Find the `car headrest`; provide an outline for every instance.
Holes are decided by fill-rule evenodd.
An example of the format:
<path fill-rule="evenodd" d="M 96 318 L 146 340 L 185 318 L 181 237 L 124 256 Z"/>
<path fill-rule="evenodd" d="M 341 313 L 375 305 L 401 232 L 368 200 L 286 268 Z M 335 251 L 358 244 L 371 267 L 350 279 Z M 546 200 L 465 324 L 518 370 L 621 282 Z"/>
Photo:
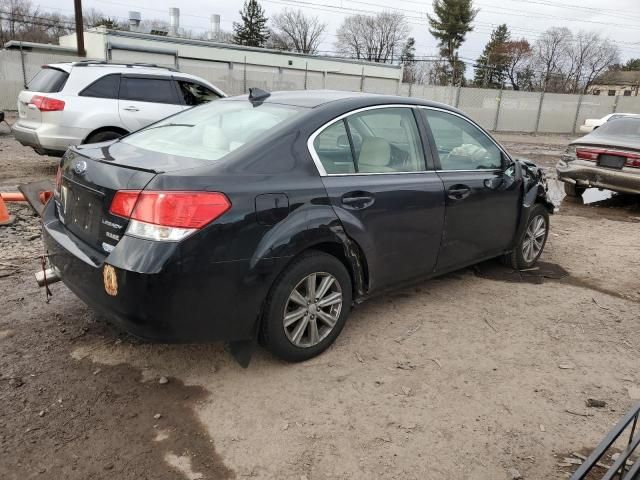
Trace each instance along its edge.
<path fill-rule="evenodd" d="M 389 163 L 391 159 L 391 147 L 389 142 L 383 138 L 375 137 L 366 137 L 363 141 L 358 160 L 358 165 L 366 165 L 378 167 L 386 167 Z"/>

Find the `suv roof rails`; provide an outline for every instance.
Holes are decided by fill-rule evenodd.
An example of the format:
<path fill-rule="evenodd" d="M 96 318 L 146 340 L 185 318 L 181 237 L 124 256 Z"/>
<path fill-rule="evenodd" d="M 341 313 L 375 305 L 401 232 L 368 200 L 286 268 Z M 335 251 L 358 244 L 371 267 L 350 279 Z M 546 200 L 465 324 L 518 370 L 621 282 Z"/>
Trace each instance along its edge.
<path fill-rule="evenodd" d="M 160 66 L 160 65 L 149 63 L 126 63 L 110 62 L 102 60 L 85 60 L 83 61 L 72 62 L 72 66 L 79 67 L 84 67 L 94 65 L 121 66 L 129 68 L 136 67 L 156 68 L 165 69 L 171 71 L 178 71 L 171 67 Z"/>

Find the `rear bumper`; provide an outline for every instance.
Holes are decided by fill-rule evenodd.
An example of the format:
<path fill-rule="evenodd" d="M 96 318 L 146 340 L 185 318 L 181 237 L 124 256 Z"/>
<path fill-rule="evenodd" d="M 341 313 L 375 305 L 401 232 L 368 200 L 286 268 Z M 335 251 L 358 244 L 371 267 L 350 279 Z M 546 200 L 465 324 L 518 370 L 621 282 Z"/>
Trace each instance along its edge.
<path fill-rule="evenodd" d="M 85 134 L 84 130 L 72 129 L 67 129 L 53 125 L 44 125 L 35 129 L 22 125 L 19 120 L 11 127 L 15 137 L 22 145 L 29 146 L 35 149 L 37 153 L 55 156 L 62 156 L 69 146 L 82 143 Z"/>
<path fill-rule="evenodd" d="M 625 193 L 636 194 L 640 194 L 640 169 L 625 167 L 620 170 L 600 167 L 591 162 L 582 160 L 575 160 L 568 162 L 562 160 L 557 163 L 556 168 L 558 179 L 564 182 L 587 188 L 591 187 L 602 188 Z"/>
<path fill-rule="evenodd" d="M 54 214 L 54 202 L 49 202 L 44 213 L 43 239 L 51 264 L 59 270 L 62 282 L 77 296 L 90 307 L 127 332 L 145 339 L 173 343 L 195 343 L 219 341 L 237 341 L 253 339 L 262 304 L 267 292 L 264 281 L 253 285 L 256 275 L 249 275 L 249 261 L 227 262 L 208 265 L 206 269 L 193 272 L 175 271 L 160 269 L 158 273 L 146 273 L 129 270 L 118 264 L 117 256 L 107 255 L 92 248 L 67 231 Z M 109 264 L 115 268 L 117 283 L 117 294 L 112 296 L 105 291 L 104 267 Z M 144 251 L 147 258 L 153 257 L 152 251 L 155 242 L 128 238 L 145 244 L 132 249 L 130 243 L 127 251 Z M 148 269 L 158 271 L 157 264 Z"/>

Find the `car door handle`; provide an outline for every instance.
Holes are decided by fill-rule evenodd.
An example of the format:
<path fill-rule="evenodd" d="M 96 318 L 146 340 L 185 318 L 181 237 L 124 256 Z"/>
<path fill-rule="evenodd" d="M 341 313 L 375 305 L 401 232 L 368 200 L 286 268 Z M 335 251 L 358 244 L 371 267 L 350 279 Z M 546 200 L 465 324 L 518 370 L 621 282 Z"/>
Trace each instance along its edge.
<path fill-rule="evenodd" d="M 134 106 L 131 106 L 123 108 L 123 110 L 131 112 L 137 112 L 140 110 L 136 107 Z"/>
<path fill-rule="evenodd" d="M 465 198 L 471 194 L 471 190 L 468 186 L 464 185 L 454 185 L 448 189 L 448 197 L 451 199 L 460 200 Z"/>
<path fill-rule="evenodd" d="M 374 195 L 368 192 L 356 191 L 358 192 L 351 192 L 347 193 L 342 196 L 342 203 L 346 208 L 356 210 L 367 208 L 372 205 L 375 201 Z"/>

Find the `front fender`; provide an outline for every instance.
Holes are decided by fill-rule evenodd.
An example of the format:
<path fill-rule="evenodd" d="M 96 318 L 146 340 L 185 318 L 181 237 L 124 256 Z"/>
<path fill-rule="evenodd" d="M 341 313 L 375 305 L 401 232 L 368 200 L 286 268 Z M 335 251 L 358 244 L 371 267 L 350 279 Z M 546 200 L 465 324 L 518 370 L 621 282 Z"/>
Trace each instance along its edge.
<path fill-rule="evenodd" d="M 555 207 L 549 198 L 547 181 L 541 168 L 529 161 L 518 159 L 516 162 L 516 166 L 523 180 L 522 184 L 523 192 L 520 218 L 514 239 L 514 246 L 516 245 L 523 234 L 529 221 L 531 212 L 535 204 L 539 203 L 543 205 L 551 215 L 555 212 Z"/>

